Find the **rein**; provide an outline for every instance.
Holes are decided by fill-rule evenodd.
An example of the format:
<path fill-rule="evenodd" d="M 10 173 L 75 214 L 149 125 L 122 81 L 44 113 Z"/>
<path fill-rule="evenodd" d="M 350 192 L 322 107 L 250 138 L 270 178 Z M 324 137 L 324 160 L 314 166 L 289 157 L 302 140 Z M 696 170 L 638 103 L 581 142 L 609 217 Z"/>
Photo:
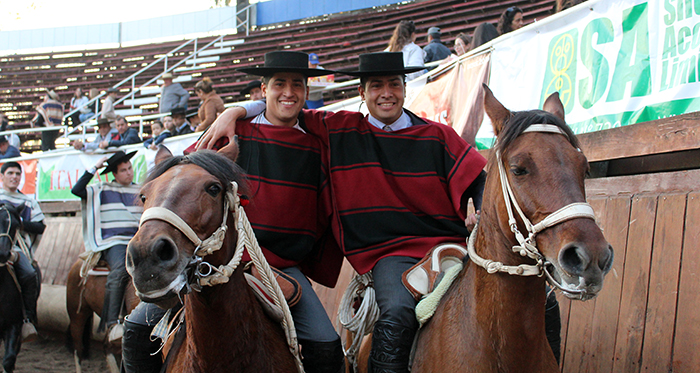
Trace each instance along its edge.
<path fill-rule="evenodd" d="M 554 279 L 548 268 L 554 266 L 537 250 L 535 236 L 546 229 L 572 219 L 583 218 L 596 219 L 593 209 L 588 203 L 584 202 L 571 203 L 550 214 L 537 224 L 532 224 L 520 207 L 509 183 L 499 150 L 496 155 L 503 195 L 509 218 L 508 223 L 512 232 L 519 244 L 512 247 L 512 251 L 537 261 L 535 265 L 521 264 L 517 266 L 505 265 L 501 262 L 485 259 L 476 254 L 475 241 L 476 234 L 472 233 L 468 239 L 467 246 L 470 259 L 476 264 L 484 268 L 490 274 L 502 272 L 512 275 L 529 276 L 540 276 L 545 275 L 550 284 L 564 292 L 572 294 L 583 294 L 586 290 L 572 289 L 565 287 Z M 549 124 L 533 124 L 521 133 L 534 132 L 553 133 L 568 136 L 562 129 L 557 126 Z M 514 206 L 525 226 L 528 234 L 527 238 L 519 231 L 512 207 Z M 473 231 L 476 232 L 479 222 Z"/>
<path fill-rule="evenodd" d="M 201 291 L 202 286 L 212 286 L 228 282 L 233 273 L 240 263 L 243 253 L 246 248 L 266 287 L 272 291 L 272 297 L 275 304 L 282 309 L 284 316 L 281 322 L 290 351 L 295 358 L 299 372 L 304 373 L 303 365 L 301 361 L 296 332 L 289 307 L 269 265 L 265 259 L 240 200 L 237 182 L 232 182 L 224 197 L 224 214 L 222 223 L 212 235 L 202 241 L 191 227 L 173 211 L 163 207 L 152 207 L 145 210 L 142 215 L 139 223 L 139 227 L 149 220 L 160 220 L 170 224 L 184 234 L 196 247 L 188 268 L 194 268 L 194 274 L 198 281 L 194 284 L 186 284 L 196 291 Z M 203 261 L 203 257 L 221 249 L 227 229 L 227 219 L 229 210 L 233 213 L 238 233 L 236 248 L 233 256 L 229 263 L 215 267 L 207 262 Z"/>

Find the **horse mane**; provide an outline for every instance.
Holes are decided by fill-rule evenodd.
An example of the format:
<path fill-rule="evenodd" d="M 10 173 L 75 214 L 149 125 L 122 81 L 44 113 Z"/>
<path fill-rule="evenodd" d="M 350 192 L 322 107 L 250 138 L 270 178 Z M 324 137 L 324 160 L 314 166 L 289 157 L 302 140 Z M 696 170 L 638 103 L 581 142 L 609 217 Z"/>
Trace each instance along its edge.
<path fill-rule="evenodd" d="M 502 132 L 498 137 L 496 144 L 494 145 L 494 149 L 503 153 L 514 140 L 528 127 L 532 124 L 551 124 L 560 127 L 567 135 L 572 146 L 579 148 L 579 143 L 574 133 L 563 120 L 551 113 L 541 110 L 532 110 L 528 111 L 520 111 L 512 112 L 512 116 L 504 123 Z"/>
<path fill-rule="evenodd" d="M 238 193 L 242 195 L 249 195 L 249 190 L 244 170 L 230 159 L 211 150 L 201 150 L 196 152 L 180 156 L 174 156 L 163 161 L 152 169 L 144 183 L 145 184 L 160 176 L 171 168 L 177 165 L 193 164 L 202 168 L 218 179 L 228 191 L 231 186 L 231 182 L 236 182 L 239 188 Z"/>

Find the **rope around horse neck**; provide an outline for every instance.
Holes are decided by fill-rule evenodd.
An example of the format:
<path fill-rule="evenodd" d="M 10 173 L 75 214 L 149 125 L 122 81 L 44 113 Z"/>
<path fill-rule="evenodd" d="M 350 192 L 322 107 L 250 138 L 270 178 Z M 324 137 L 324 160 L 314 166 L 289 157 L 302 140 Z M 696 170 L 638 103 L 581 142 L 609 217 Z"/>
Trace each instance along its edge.
<path fill-rule="evenodd" d="M 355 276 L 346 289 L 343 295 L 338 311 L 338 320 L 345 328 L 353 334 L 352 342 L 349 348 L 346 346 L 345 341 L 341 339 L 346 356 L 349 362 L 353 364 L 355 371 L 358 371 L 356 356 L 364 336 L 370 333 L 379 317 L 379 309 L 375 297 L 375 292 L 372 285 L 373 279 L 371 271 L 364 274 Z M 353 314 L 353 304 L 356 296 L 362 296 L 362 301 L 358 310 Z"/>
<path fill-rule="evenodd" d="M 206 262 L 201 261 L 196 269 L 199 286 L 212 286 L 227 283 L 241 261 L 243 253 L 246 248 L 266 287 L 271 291 L 274 303 L 282 310 L 284 316 L 281 323 L 290 351 L 294 357 L 299 372 L 303 373 L 304 369 L 301 361 L 297 336 L 292 316 L 281 289 L 275 278 L 273 273 L 262 252 L 246 214 L 240 203 L 240 199 L 237 192 L 238 186 L 236 182 L 232 182 L 231 187 L 224 196 L 224 215 L 221 226 L 207 239 L 201 240 L 190 226 L 181 218 L 171 210 L 161 207 L 152 207 L 144 211 L 140 221 L 140 225 L 146 221 L 154 219 L 165 221 L 179 230 L 196 245 L 195 254 L 201 258 L 218 250 L 222 247 L 227 229 L 227 220 L 229 209 L 234 214 L 238 236 L 236 247 L 233 257 L 227 264 L 214 267 Z M 206 267 L 210 270 L 203 274 L 200 267 Z"/>

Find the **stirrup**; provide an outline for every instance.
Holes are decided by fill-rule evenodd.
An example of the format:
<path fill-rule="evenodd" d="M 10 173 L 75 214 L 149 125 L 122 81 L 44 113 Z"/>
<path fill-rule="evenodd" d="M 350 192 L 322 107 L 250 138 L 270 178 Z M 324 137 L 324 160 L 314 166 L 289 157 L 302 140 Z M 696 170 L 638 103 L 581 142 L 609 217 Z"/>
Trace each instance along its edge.
<path fill-rule="evenodd" d="M 38 339 L 38 333 L 34 325 L 28 319 L 23 322 L 23 323 L 21 331 L 22 342 L 27 343 L 32 342 Z"/>
<path fill-rule="evenodd" d="M 109 343 L 113 343 L 117 341 L 121 341 L 122 338 L 124 334 L 125 329 L 123 324 L 119 323 L 116 323 L 111 326 L 108 331 L 108 339 L 107 339 Z"/>

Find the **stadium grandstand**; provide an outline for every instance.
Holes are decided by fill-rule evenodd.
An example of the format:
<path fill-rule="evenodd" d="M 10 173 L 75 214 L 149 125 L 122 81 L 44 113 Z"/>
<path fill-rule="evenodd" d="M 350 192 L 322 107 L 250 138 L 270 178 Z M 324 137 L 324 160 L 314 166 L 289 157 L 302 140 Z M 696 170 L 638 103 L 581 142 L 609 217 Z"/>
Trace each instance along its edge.
<path fill-rule="evenodd" d="M 237 93 L 253 78 L 234 69 L 262 64 L 265 52 L 282 49 L 317 53 L 322 59 L 321 64 L 328 69 L 352 69 L 357 67 L 359 54 L 384 50 L 394 27 L 400 20 L 409 19 L 415 21 L 419 37 L 418 44 L 424 46 L 427 29 L 433 26 L 441 27 L 443 43 L 451 47 L 456 36 L 461 32 L 472 33 L 475 27 L 484 22 L 496 23 L 501 13 L 510 6 L 518 6 L 524 10 L 525 24 L 553 14 L 554 0 L 512 0 L 506 1 L 474 0 L 426 0 L 404 2 L 301 19 L 280 21 L 262 25 L 260 19 L 250 19 L 237 33 L 200 38 L 196 40 L 163 42 L 105 49 L 77 50 L 46 53 L 0 55 L 0 111 L 6 115 L 15 129 L 28 129 L 36 107 L 42 101 L 46 88 L 55 90 L 67 108 L 74 90 L 79 87 L 85 91 L 95 87 L 103 93 L 109 88 L 118 85 L 120 99 L 147 83 L 149 88 L 134 93 L 133 101 L 124 100 L 115 108 L 134 120 L 157 112 L 157 100 L 153 95 L 158 93 L 157 78 L 167 69 L 186 59 L 193 59 L 196 48 L 211 44 L 210 51 L 197 56 L 200 62 L 187 61 L 174 71 L 182 85 L 191 93 L 189 107 L 197 107 L 198 100 L 191 90 L 202 77 L 213 79 L 215 89 L 227 104 L 245 99 Z M 338 89 L 330 89 L 324 92 L 326 104 L 357 95 L 356 87 L 340 85 Z M 40 149 L 38 132 L 19 133 L 22 142 L 21 151 L 31 153 Z M 336 83 L 348 80 L 348 76 L 336 75 Z M 208 54 L 215 57 L 209 63 L 204 56 Z M 167 62 L 153 63 L 167 56 Z"/>

